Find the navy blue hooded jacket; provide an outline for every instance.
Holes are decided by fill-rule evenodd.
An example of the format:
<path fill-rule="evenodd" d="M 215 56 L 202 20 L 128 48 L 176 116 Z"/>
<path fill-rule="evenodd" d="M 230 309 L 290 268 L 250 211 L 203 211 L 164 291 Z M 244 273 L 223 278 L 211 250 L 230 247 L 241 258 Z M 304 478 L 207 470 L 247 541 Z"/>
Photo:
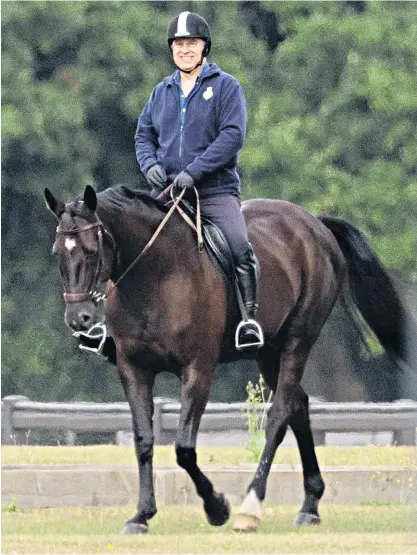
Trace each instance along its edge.
<path fill-rule="evenodd" d="M 232 76 L 224 72 L 214 63 L 205 64 L 192 90 L 186 99 L 181 99 L 178 70 L 155 87 L 139 118 L 135 136 L 136 156 L 141 170 L 145 176 L 151 165 L 160 164 L 165 170 L 168 177 L 167 184 L 172 183 L 174 179 L 184 169 L 195 179 L 200 195 L 205 196 L 215 193 L 231 193 L 238 194 L 240 190 L 240 180 L 236 169 L 238 153 L 243 144 L 246 131 L 247 114 L 245 97 L 239 82 Z"/>

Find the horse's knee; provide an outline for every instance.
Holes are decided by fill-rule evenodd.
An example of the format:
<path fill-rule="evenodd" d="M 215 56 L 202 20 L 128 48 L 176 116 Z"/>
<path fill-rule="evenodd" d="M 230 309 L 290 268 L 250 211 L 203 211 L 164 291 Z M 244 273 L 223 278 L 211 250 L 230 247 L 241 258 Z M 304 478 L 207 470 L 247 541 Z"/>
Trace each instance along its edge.
<path fill-rule="evenodd" d="M 196 466 L 197 462 L 197 458 L 195 448 L 176 446 L 176 452 L 177 464 L 182 468 L 186 470 Z"/>
<path fill-rule="evenodd" d="M 272 405 L 269 410 L 265 430 L 266 437 L 275 436 L 279 430 L 283 430 L 287 428 L 290 416 L 290 412 L 288 407 L 283 407 L 277 408 L 276 406 Z"/>
<path fill-rule="evenodd" d="M 152 459 L 153 457 L 154 440 L 152 436 L 147 437 L 137 437 L 137 448 L 139 459 L 141 463 L 145 463 Z"/>
<path fill-rule="evenodd" d="M 296 392 L 296 394 L 293 399 L 291 407 L 291 417 L 289 423 L 293 430 L 302 430 L 306 428 L 310 427 L 309 412 L 309 398 L 307 394 L 302 390 Z"/>
<path fill-rule="evenodd" d="M 317 499 L 321 498 L 324 492 L 325 486 L 324 482 L 320 473 L 316 473 L 316 474 L 306 477 L 304 481 L 304 487 L 306 493 L 314 495 Z"/>
<path fill-rule="evenodd" d="M 308 407 L 309 401 L 309 397 L 307 393 L 300 387 L 299 387 L 294 396 L 294 400 L 297 406 L 298 407 L 302 407 L 303 409 L 307 407 Z"/>

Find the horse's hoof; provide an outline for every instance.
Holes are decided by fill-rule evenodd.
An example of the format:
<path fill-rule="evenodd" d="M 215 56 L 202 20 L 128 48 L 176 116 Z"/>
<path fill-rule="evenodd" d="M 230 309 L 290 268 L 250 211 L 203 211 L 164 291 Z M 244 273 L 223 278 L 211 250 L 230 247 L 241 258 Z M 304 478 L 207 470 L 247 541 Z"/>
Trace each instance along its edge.
<path fill-rule="evenodd" d="M 297 516 L 297 517 L 294 523 L 295 526 L 305 526 L 316 525 L 320 524 L 321 521 L 319 516 L 317 515 L 308 513 L 300 512 Z"/>
<path fill-rule="evenodd" d="M 233 531 L 238 532 L 257 532 L 260 522 L 260 518 L 252 514 L 238 513 L 234 522 Z"/>
<path fill-rule="evenodd" d="M 146 534 L 148 531 L 148 525 L 139 523 L 129 522 L 127 522 L 122 532 L 123 535 L 130 534 Z"/>
<path fill-rule="evenodd" d="M 224 495 L 220 493 L 215 493 L 209 503 L 205 504 L 204 507 L 207 517 L 209 523 L 214 526 L 221 526 L 225 524 L 230 517 L 230 503 Z"/>
<path fill-rule="evenodd" d="M 250 489 L 245 498 L 237 514 L 234 525 L 233 530 L 239 532 L 256 532 L 259 526 L 261 519 L 261 506 L 257 495 L 254 489 Z"/>

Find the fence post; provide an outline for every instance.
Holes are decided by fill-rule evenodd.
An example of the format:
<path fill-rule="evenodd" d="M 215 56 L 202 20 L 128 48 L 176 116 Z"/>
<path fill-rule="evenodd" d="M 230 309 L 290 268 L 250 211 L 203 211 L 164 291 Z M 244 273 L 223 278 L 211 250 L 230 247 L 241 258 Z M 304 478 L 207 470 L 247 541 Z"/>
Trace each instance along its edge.
<path fill-rule="evenodd" d="M 76 441 L 76 437 L 77 433 L 72 430 L 68 430 L 66 433 L 66 445 L 70 446 L 74 446 Z"/>
<path fill-rule="evenodd" d="M 395 430 L 393 433 L 393 445 L 405 445 L 416 446 L 416 429 L 404 429 L 402 430 Z"/>
<path fill-rule="evenodd" d="M 160 445 L 162 437 L 162 406 L 165 400 L 156 398 L 154 400 L 153 430 L 154 440 L 154 445 Z"/>
<path fill-rule="evenodd" d="M 326 434 L 325 430 L 314 430 L 314 427 L 313 429 L 313 438 L 315 446 L 324 446 L 325 444 L 325 440 Z"/>
<path fill-rule="evenodd" d="M 15 404 L 20 401 L 30 401 L 26 396 L 18 395 L 11 395 L 3 398 L 2 401 L 2 408 L 1 441 L 2 445 L 21 444 L 26 444 L 26 434 L 24 430 L 15 430 L 13 426 L 13 413 Z"/>

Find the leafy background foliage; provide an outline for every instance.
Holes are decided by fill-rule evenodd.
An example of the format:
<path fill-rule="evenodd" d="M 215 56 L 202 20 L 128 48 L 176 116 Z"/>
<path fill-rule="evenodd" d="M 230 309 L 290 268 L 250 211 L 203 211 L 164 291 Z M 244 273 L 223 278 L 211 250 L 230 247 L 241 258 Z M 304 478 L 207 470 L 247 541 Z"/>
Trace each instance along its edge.
<path fill-rule="evenodd" d="M 69 200 L 89 183 L 99 190 L 120 182 L 135 184 L 139 181 L 133 138 L 138 116 L 154 85 L 174 69 L 164 35 L 170 19 L 183 10 L 197 11 L 209 21 L 213 36 L 212 60 L 239 79 L 246 93 L 249 113 L 248 137 L 240 158 L 244 198 L 259 197 L 281 198 L 298 203 L 315 213 L 328 213 L 345 218 L 365 232 L 384 264 L 398 276 L 413 283 L 416 279 L 417 167 L 417 3 L 409 2 L 89 2 L 2 2 L 2 108 L 3 138 L 2 177 L 3 287 L 3 394 L 18 393 L 40 400 L 84 399 L 113 400 L 124 398 L 113 368 L 80 353 L 63 322 L 63 305 L 58 271 L 50 255 L 55 225 L 44 206 L 43 189 L 48 187 L 64 200 Z M 244 395 L 247 379 L 242 379 L 242 368 L 228 369 L 228 387 L 214 387 L 214 397 L 225 401 Z M 166 378 L 158 391 L 173 394 L 172 380 Z M 246 367 L 244 377 L 253 377 L 253 368 Z"/>

